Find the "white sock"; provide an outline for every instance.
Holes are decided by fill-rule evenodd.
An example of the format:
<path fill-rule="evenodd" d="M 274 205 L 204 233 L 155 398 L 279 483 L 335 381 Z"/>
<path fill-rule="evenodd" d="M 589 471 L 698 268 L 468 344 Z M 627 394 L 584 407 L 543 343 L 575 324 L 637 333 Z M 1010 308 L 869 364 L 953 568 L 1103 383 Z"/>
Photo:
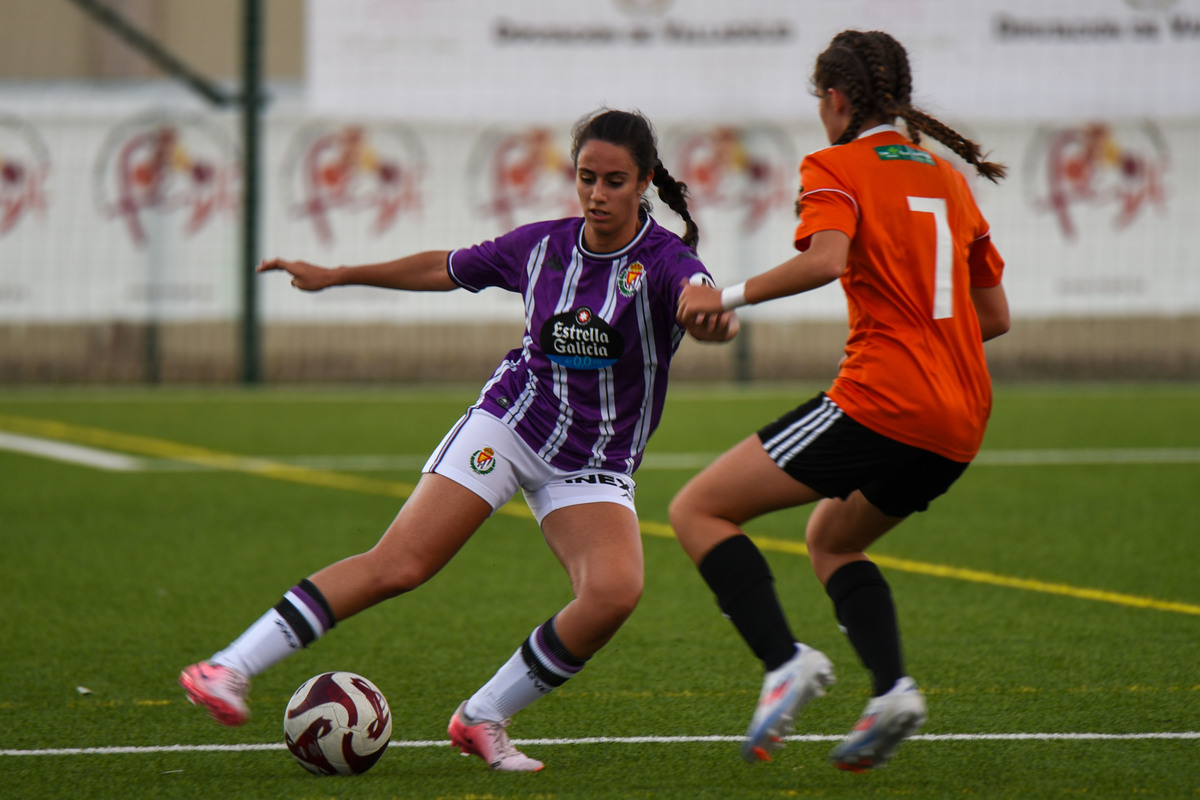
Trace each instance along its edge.
<path fill-rule="evenodd" d="M 209 662 L 232 668 L 250 677 L 259 674 L 303 647 L 299 639 L 277 610 L 270 609 L 227 647 L 212 656 Z"/>
<path fill-rule="evenodd" d="M 522 655 L 522 649 L 518 648 L 506 663 L 467 701 L 465 712 L 475 722 L 505 720 L 531 704 L 554 688 L 534 679 Z"/>
<path fill-rule="evenodd" d="M 465 712 L 474 721 L 500 721 L 509 718 L 578 673 L 584 667 L 586 660 L 580 660 L 569 652 L 558 636 L 554 617 L 534 630 L 522 645 L 485 685 L 467 701 Z"/>

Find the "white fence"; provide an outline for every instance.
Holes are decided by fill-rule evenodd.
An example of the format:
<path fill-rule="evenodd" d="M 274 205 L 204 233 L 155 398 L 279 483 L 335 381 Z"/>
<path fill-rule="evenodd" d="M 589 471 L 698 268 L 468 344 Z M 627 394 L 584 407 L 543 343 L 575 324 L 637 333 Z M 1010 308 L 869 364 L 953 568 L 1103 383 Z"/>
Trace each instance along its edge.
<path fill-rule="evenodd" d="M 206 110 L 172 87 L 129 89 L 97 97 L 94 89 L 59 87 L 0 87 L 0 323 L 219 320 L 239 315 L 240 159 L 236 117 Z M 1200 295 L 1200 120 L 1091 119 L 1066 123 L 970 122 L 948 119 L 1010 166 L 1010 177 L 999 186 L 971 179 L 1007 265 L 1006 282 L 1016 318 L 1199 314 Z M 308 115 L 293 91 L 277 87 L 265 122 L 263 252 L 335 264 L 382 260 L 415 250 L 469 245 L 532 219 L 577 214 L 568 148 L 569 119 L 541 125 L 487 125 L 320 118 Z M 812 118 L 751 124 L 673 123 L 659 127 L 662 160 L 689 188 L 702 235 L 701 255 L 722 282 L 734 282 L 789 256 L 799 158 L 826 143 Z M 511 319 L 511 300 L 494 292 L 472 299 L 347 289 L 307 297 L 263 276 L 263 319 L 270 321 L 389 322 Z M 838 319 L 844 312 L 839 290 L 833 288 L 747 312 L 767 319 Z M 677 227 L 675 215 L 662 206 L 659 221 Z"/>

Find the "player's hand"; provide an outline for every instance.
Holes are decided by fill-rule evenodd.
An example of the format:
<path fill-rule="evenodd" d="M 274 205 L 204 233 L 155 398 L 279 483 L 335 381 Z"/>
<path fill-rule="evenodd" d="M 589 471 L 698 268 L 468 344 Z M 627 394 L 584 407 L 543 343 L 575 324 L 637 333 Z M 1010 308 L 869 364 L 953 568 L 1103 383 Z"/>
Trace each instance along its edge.
<path fill-rule="evenodd" d="M 721 305 L 721 292 L 705 282 L 690 282 L 684 285 L 677 305 L 677 320 L 694 338 L 704 341 L 728 341 L 737 335 L 740 325 L 737 315 L 731 311 L 724 311 Z"/>
<path fill-rule="evenodd" d="M 702 314 L 694 315 L 691 322 L 683 325 L 692 337 L 700 341 L 725 342 L 734 338 L 740 330 L 740 322 L 735 312 L 729 311 L 713 314 Z"/>
<path fill-rule="evenodd" d="M 274 270 L 284 270 L 291 276 L 291 285 L 305 291 L 318 291 L 334 284 L 332 277 L 334 270 L 318 266 L 302 260 L 292 261 L 277 258 L 273 259 L 264 259 L 257 268 L 258 273 Z"/>
<path fill-rule="evenodd" d="M 720 314 L 724 312 L 721 302 L 721 291 L 715 288 L 704 284 L 693 284 L 689 283 L 682 288 L 677 307 L 677 321 L 686 327 L 700 315 Z"/>

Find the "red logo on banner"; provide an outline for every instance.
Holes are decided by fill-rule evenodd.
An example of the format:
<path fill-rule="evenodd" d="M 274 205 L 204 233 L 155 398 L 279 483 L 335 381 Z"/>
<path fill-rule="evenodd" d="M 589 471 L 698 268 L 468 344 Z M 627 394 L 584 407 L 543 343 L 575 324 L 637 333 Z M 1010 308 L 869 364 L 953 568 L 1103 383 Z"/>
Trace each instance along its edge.
<path fill-rule="evenodd" d="M 383 235 L 405 212 L 421 209 L 420 185 L 425 173 L 424 154 L 416 136 L 401 126 L 337 126 L 321 123 L 302 129 L 294 139 L 285 163 L 288 205 L 294 214 L 309 221 L 321 243 L 328 245 L 334 241 L 334 220 L 336 215 L 366 215 L 370 217 L 370 233 L 375 236 Z"/>
<path fill-rule="evenodd" d="M 145 245 L 147 238 L 147 220 L 150 215 L 181 218 L 183 233 L 193 236 L 221 212 L 233 213 L 239 205 L 237 196 L 240 168 L 237 151 L 228 135 L 216 125 L 200 117 L 175 119 L 156 115 L 121 124 L 110 134 L 99 155 L 96 167 L 97 204 L 104 214 L 123 221 L 132 239 L 139 247 Z"/>
<path fill-rule="evenodd" d="M 546 128 L 533 128 L 524 131 L 509 133 L 488 132 L 481 137 L 468 161 L 468 184 L 474 207 L 484 217 L 496 218 L 506 230 L 515 227 L 519 221 L 577 215 L 579 210 L 575 187 L 574 167 L 568 154 L 556 144 L 552 133 Z"/>
<path fill-rule="evenodd" d="M 0 237 L 13 229 L 23 218 L 31 213 L 45 213 L 45 184 L 50 168 L 49 150 L 42 138 L 32 126 L 15 117 L 4 115 L 0 117 Z"/>
<path fill-rule="evenodd" d="M 1111 228 L 1119 231 L 1131 225 L 1148 206 L 1163 208 L 1165 204 L 1164 176 L 1168 165 L 1168 155 L 1164 139 L 1156 127 L 1148 123 L 1138 127 L 1117 127 L 1102 123 L 1093 123 L 1081 127 L 1043 131 L 1031 151 L 1028 167 L 1037 207 L 1054 215 L 1065 238 L 1074 239 L 1078 235 L 1077 216 L 1084 208 L 1110 209 Z"/>
<path fill-rule="evenodd" d="M 688 187 L 691 200 L 698 210 L 719 209 L 743 213 L 742 230 L 747 233 L 757 230 L 773 208 L 790 206 L 795 195 L 797 160 L 790 140 L 783 130 L 772 127 L 737 128 L 721 126 L 682 136 L 678 139 L 672 170 Z"/>

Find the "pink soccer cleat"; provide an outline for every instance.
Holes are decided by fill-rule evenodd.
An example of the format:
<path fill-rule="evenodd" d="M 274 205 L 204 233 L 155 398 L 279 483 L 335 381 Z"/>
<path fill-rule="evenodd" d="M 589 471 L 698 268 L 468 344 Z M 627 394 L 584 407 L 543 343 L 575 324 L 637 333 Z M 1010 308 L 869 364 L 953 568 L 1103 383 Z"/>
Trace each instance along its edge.
<path fill-rule="evenodd" d="M 544 766 L 542 762 L 528 757 L 517 749 L 508 736 L 505 730 L 511 720 L 500 722 L 488 721 L 474 722 L 465 713 L 465 700 L 457 709 L 449 724 L 448 731 L 452 746 L 460 750 L 462 755 L 474 755 L 482 758 L 492 770 L 503 771 L 532 772 L 543 770 Z"/>
<path fill-rule="evenodd" d="M 235 726 L 245 723 L 250 715 L 246 700 L 250 684 L 249 679 L 241 673 L 231 668 L 203 661 L 186 667 L 180 674 L 178 682 L 185 689 L 189 701 L 194 704 L 204 706 L 212 717 L 224 725 Z"/>

